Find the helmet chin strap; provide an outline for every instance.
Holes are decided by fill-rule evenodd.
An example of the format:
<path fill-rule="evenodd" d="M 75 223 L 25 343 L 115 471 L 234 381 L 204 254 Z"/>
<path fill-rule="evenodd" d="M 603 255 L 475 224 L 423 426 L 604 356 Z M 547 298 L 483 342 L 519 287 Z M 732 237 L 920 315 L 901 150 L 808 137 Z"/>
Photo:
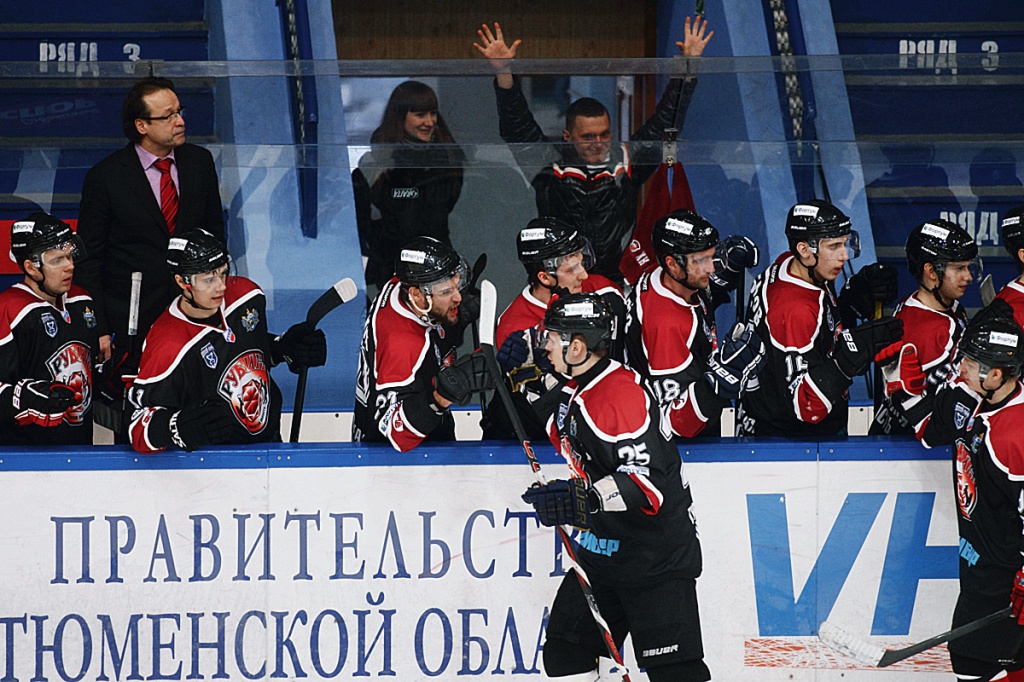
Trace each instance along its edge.
<path fill-rule="evenodd" d="M 940 274 L 940 267 L 933 263 L 932 264 L 933 268 L 939 280 L 938 285 L 933 288 L 928 289 L 936 300 L 944 309 L 949 310 L 953 307 L 954 300 L 947 304 L 940 294 L 941 287 L 944 282 L 945 274 L 945 264 L 942 264 Z"/>
<path fill-rule="evenodd" d="M 54 292 L 48 289 L 45 283 L 45 274 L 38 280 L 34 277 L 26 272 L 26 273 L 42 292 L 48 296 L 53 297 L 55 300 L 60 298 L 62 294 L 59 292 Z M 43 266 L 40 262 L 37 266 L 41 274 Z"/>
<path fill-rule="evenodd" d="M 684 275 L 682 279 L 676 277 L 669 271 L 667 267 L 663 266 L 664 271 L 672 280 L 685 287 L 694 291 L 697 291 L 703 288 L 698 285 L 690 282 L 688 269 L 686 266 L 688 263 L 688 255 L 682 255 L 683 261 L 681 265 L 679 258 L 680 257 L 674 256 L 673 257 L 678 267 L 683 271 Z"/>
<path fill-rule="evenodd" d="M 182 291 L 182 296 L 188 303 L 192 307 L 199 310 L 209 311 L 218 310 L 220 306 L 214 307 L 209 307 L 199 304 L 194 297 L 193 287 L 190 282 L 186 282 L 186 288 Z M 193 294 L 190 296 L 186 294 Z"/>
<path fill-rule="evenodd" d="M 420 288 L 420 290 L 424 297 L 426 304 L 426 308 L 422 309 L 416 304 L 411 294 L 407 292 L 406 298 L 409 305 L 419 318 L 426 324 L 435 326 L 441 323 L 432 319 L 430 314 L 432 307 L 432 295 Z"/>
<path fill-rule="evenodd" d="M 799 257 L 795 258 L 798 264 L 806 269 L 813 283 L 819 286 L 823 286 L 826 282 L 824 278 L 819 276 L 816 270 L 819 260 L 817 246 L 812 247 L 808 242 L 808 246 L 814 258 L 814 262 L 809 266 L 805 265 Z"/>
<path fill-rule="evenodd" d="M 1005 370 L 1003 370 L 1001 383 L 995 389 L 985 389 L 984 385 L 992 368 L 979 362 L 979 378 L 982 389 L 985 391 L 984 400 L 989 401 L 997 391 L 1001 390 L 1002 388 L 1011 378 Z"/>
<path fill-rule="evenodd" d="M 567 343 L 562 335 L 562 332 L 558 332 L 560 339 L 560 344 L 562 348 L 562 359 L 566 366 L 568 371 L 566 375 L 569 379 L 573 378 L 572 369 L 580 366 L 586 363 L 591 358 L 592 352 L 588 347 L 586 356 L 579 363 L 572 363 L 568 360 L 567 353 L 572 341 L 570 334 L 570 339 Z"/>

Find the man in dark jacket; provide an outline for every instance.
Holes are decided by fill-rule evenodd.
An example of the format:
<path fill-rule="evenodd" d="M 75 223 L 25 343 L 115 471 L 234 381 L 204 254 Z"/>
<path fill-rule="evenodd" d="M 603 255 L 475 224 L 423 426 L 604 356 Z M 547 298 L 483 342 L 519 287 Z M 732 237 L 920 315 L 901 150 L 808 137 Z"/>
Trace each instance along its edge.
<path fill-rule="evenodd" d="M 501 137 L 507 143 L 515 143 L 513 153 L 520 167 L 543 167 L 532 180 L 539 215 L 555 217 L 581 230 L 593 246 L 596 258 L 594 272 L 618 281 L 622 279 L 618 266 L 623 250 L 623 241 L 631 232 L 636 216 L 639 189 L 661 162 L 660 141 L 666 128 L 674 127 L 680 109 L 685 113 L 696 85 L 696 59 L 685 60 L 685 72 L 671 79 L 653 115 L 631 137 L 631 142 L 645 142 L 649 144 L 613 146 L 609 113 L 604 105 L 592 98 L 582 98 L 570 104 L 560 146 L 544 134 L 530 111 L 519 82 L 509 71 L 509 60 L 515 57 L 521 40 L 506 45 L 500 26 L 495 22 L 493 33 L 486 24 L 477 32 L 481 42 L 473 44 L 492 64 L 497 72 L 496 93 Z M 693 23 L 686 18 L 684 41 L 676 43 L 682 57 L 699 58 L 714 32 L 706 32 L 707 22 L 699 18 Z"/>
<path fill-rule="evenodd" d="M 165 261 L 169 239 L 201 227 L 223 241 L 224 227 L 217 175 L 212 155 L 201 147 L 185 143 L 184 110 L 169 79 L 150 77 L 136 83 L 123 101 L 122 128 L 130 143 L 93 166 L 86 175 L 81 198 L 78 233 L 85 246 L 86 256 L 78 265 L 75 280 L 93 295 L 100 342 L 99 354 L 101 361 L 111 357 L 111 339 L 124 352 L 128 323 L 132 271 L 142 271 L 142 279 L 138 330 L 142 337 L 179 292 Z"/>

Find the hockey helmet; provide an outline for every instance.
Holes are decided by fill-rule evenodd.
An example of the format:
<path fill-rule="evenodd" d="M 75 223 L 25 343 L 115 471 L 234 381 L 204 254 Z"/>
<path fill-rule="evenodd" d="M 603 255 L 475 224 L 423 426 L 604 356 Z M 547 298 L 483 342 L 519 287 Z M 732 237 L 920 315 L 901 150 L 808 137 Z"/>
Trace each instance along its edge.
<path fill-rule="evenodd" d="M 906 249 L 908 268 L 918 282 L 922 282 L 924 263 L 932 263 L 940 280 L 944 277 L 945 265 L 949 262 L 975 261 L 978 257 L 978 246 L 968 232 L 958 225 L 947 220 L 938 219 L 923 223 L 913 228 L 907 238 Z M 981 273 L 975 268 L 971 274 L 976 275 Z"/>
<path fill-rule="evenodd" d="M 84 248 L 79 237 L 75 235 L 68 224 L 57 218 L 44 212 L 35 212 L 26 219 L 14 222 L 11 227 L 11 248 L 10 253 L 12 260 L 18 263 L 19 267 L 23 267 L 24 261 L 29 260 L 40 268 L 42 254 L 49 250 L 71 246 L 70 254 L 74 259 L 81 258 L 84 254 Z"/>
<path fill-rule="evenodd" d="M 987 373 L 988 368 L 1002 368 L 1011 376 L 1019 376 L 1024 365 L 1024 332 L 1014 319 L 1012 309 L 1003 299 L 997 299 L 984 309 L 978 312 L 973 320 L 967 325 L 960 343 L 960 353 L 984 365 L 982 374 Z"/>
<path fill-rule="evenodd" d="M 664 267 L 665 256 L 673 256 L 685 268 L 685 256 L 714 248 L 719 242 L 719 234 L 716 228 L 703 217 L 688 209 L 679 209 L 659 219 L 652 228 L 652 244 L 659 263 Z"/>
<path fill-rule="evenodd" d="M 1018 251 L 1024 247 L 1024 204 L 1012 209 L 1005 214 L 1001 224 L 1002 238 L 1004 245 L 1012 260 L 1017 264 L 1018 268 L 1024 268 L 1024 264 L 1018 256 Z"/>
<path fill-rule="evenodd" d="M 583 255 L 582 267 L 588 270 L 592 268 L 594 260 L 593 252 L 588 240 L 574 227 L 555 217 L 543 216 L 531 220 L 526 227 L 517 234 L 516 243 L 518 257 L 530 275 L 542 272 L 554 273 L 565 257 L 578 253 Z"/>
<path fill-rule="evenodd" d="M 587 292 L 562 296 L 551 302 L 544 316 L 544 328 L 549 331 L 554 331 L 563 335 L 563 346 L 568 345 L 574 335 L 581 335 L 587 344 L 588 352 L 606 349 L 612 336 L 613 316 L 606 304 L 598 294 Z"/>
<path fill-rule="evenodd" d="M 203 229 L 198 229 L 190 232 L 181 237 L 174 237 L 170 239 L 166 258 L 167 263 L 172 274 L 179 275 L 188 280 L 190 276 L 213 271 L 230 262 L 226 247 L 217 237 Z"/>
<path fill-rule="evenodd" d="M 460 275 L 459 289 L 465 289 L 469 284 L 469 267 L 467 262 L 450 246 L 432 237 L 421 236 L 414 239 L 401 249 L 396 265 L 396 275 L 403 286 L 415 286 L 428 295 L 433 294 L 432 287 L 452 279 L 455 275 Z"/>
<path fill-rule="evenodd" d="M 842 211 L 829 202 L 817 199 L 796 204 L 788 211 L 785 227 L 785 234 L 791 245 L 801 241 L 813 245 L 819 240 L 845 236 L 851 234 L 851 221 Z"/>

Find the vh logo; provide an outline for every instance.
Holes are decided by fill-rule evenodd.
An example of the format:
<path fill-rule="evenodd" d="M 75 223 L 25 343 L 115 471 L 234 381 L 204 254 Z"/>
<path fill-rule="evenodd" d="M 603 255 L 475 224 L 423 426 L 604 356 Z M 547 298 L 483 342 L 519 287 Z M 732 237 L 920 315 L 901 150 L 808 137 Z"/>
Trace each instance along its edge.
<path fill-rule="evenodd" d="M 818 625 L 829 616 L 885 500 L 887 493 L 850 493 L 823 544 L 808 578 L 799 595 L 795 597 L 785 496 L 781 494 L 747 494 L 747 506 L 757 610 L 760 636 L 811 636 L 816 634 Z M 887 545 L 872 625 L 871 635 L 908 635 L 918 584 L 922 579 L 957 579 L 959 546 L 930 546 L 926 544 L 935 498 L 932 492 L 898 493 Z"/>

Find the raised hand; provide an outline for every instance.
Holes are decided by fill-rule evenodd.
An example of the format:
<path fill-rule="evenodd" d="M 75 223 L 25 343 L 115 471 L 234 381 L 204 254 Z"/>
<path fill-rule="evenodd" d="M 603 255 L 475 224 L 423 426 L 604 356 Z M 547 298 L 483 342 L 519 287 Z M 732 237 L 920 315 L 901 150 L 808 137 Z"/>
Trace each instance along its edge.
<path fill-rule="evenodd" d="M 509 60 L 516 57 L 517 49 L 522 44 L 522 39 L 517 39 L 510 45 L 506 44 L 500 24 L 495 21 L 493 33 L 488 24 L 482 24 L 481 29 L 476 30 L 481 42 L 472 44 L 484 57 L 488 59 L 496 72 L 503 73 L 508 73 L 510 69 Z"/>
<path fill-rule="evenodd" d="M 701 56 L 706 46 L 714 34 L 714 31 L 706 32 L 708 25 L 707 20 L 700 16 L 697 16 L 695 21 L 691 22 L 690 16 L 685 19 L 684 32 L 684 40 L 676 42 L 682 56 L 693 57 L 697 57 Z"/>

